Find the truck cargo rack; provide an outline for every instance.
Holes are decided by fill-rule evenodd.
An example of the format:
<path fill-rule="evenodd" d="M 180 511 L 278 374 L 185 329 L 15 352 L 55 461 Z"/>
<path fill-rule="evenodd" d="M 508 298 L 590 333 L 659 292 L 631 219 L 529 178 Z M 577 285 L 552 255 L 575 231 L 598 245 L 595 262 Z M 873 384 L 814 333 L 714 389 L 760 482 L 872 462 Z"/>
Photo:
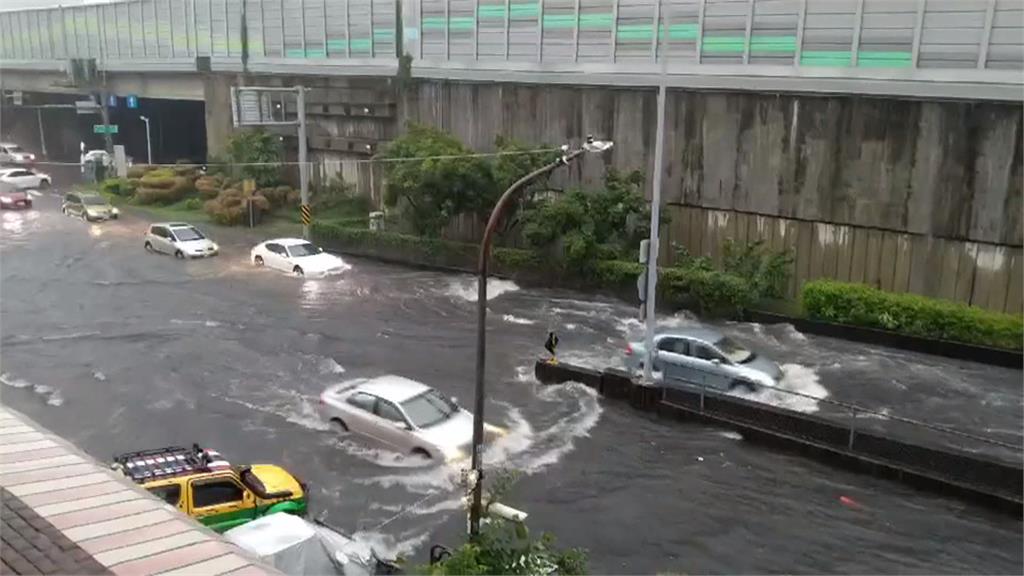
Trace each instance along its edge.
<path fill-rule="evenodd" d="M 115 456 L 112 468 L 119 470 L 136 483 L 141 483 L 195 473 L 209 471 L 208 458 L 205 453 L 197 444 L 191 448 L 179 447 L 170 447 L 125 453 Z"/>

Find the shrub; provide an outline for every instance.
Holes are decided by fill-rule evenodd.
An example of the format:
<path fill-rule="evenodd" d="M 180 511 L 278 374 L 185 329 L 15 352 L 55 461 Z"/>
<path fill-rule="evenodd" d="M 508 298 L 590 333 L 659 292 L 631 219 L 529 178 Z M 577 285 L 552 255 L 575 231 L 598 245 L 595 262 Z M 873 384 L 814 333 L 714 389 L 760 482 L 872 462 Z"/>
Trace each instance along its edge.
<path fill-rule="evenodd" d="M 140 204 L 171 204 L 182 200 L 196 191 L 190 178 L 180 177 L 151 176 L 155 171 L 140 180 L 141 187 L 135 192 L 135 199 Z"/>
<path fill-rule="evenodd" d="M 191 165 L 184 165 L 180 159 L 172 169 L 176 176 L 189 176 L 193 178 L 197 176 L 198 171 L 196 167 Z"/>
<path fill-rule="evenodd" d="M 801 296 L 803 308 L 810 317 L 832 322 L 889 330 L 922 337 L 1019 350 L 1024 338 L 1024 318 L 1018 315 L 1004 314 L 962 304 L 918 295 L 886 292 L 866 285 L 846 283 L 828 280 L 817 280 L 804 284 Z"/>
<path fill-rule="evenodd" d="M 199 198 L 189 198 L 184 201 L 183 206 L 186 210 L 198 211 L 202 209 L 203 203 Z"/>
<path fill-rule="evenodd" d="M 224 183 L 223 177 L 219 175 L 204 175 L 195 180 L 194 185 L 200 197 L 206 200 L 215 198 L 220 192 Z"/>
<path fill-rule="evenodd" d="M 101 190 L 103 193 L 115 195 L 123 197 L 131 197 L 135 192 L 137 180 L 121 178 L 112 178 L 103 181 L 101 185 Z"/>
<path fill-rule="evenodd" d="M 140 178 L 140 186 L 144 188 L 155 189 L 171 189 L 176 183 L 177 177 L 173 170 L 168 168 L 160 168 L 148 172 Z"/>
<path fill-rule="evenodd" d="M 271 188 L 263 188 L 258 191 L 258 193 L 264 196 L 270 203 L 271 207 L 275 209 L 288 205 L 293 189 L 288 186 L 283 185 Z"/>
<path fill-rule="evenodd" d="M 203 205 L 203 209 L 211 218 L 214 222 L 225 225 L 236 225 L 249 222 L 249 202 L 253 203 L 254 221 L 259 222 L 263 214 L 270 210 L 270 202 L 263 196 L 259 194 L 248 196 L 243 192 L 235 188 L 229 188 L 222 191 L 216 198 L 206 201 Z"/>

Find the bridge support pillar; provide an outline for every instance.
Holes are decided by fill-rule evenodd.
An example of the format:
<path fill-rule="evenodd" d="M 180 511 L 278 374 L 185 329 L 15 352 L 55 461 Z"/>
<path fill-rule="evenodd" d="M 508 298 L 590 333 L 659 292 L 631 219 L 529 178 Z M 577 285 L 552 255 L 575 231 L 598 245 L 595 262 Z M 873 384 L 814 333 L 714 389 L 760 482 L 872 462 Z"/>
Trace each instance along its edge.
<path fill-rule="evenodd" d="M 207 147 L 207 155 L 209 156 L 223 153 L 233 130 L 230 96 L 230 89 L 235 79 L 232 75 L 218 74 L 206 74 L 203 80 L 205 107 L 205 123 Z"/>

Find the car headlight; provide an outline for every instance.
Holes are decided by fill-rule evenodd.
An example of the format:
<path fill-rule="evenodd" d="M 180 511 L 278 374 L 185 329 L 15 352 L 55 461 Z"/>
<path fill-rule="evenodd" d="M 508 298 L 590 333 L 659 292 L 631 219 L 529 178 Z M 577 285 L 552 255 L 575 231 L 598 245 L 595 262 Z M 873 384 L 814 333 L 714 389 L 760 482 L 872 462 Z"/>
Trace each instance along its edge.
<path fill-rule="evenodd" d="M 212 243 L 211 246 L 213 251 L 219 251 L 219 245 L 215 243 Z"/>
<path fill-rule="evenodd" d="M 119 215 L 119 209 L 116 207 L 112 207 L 111 209 L 111 213 L 115 215 Z"/>
<path fill-rule="evenodd" d="M 507 430 L 501 427 L 485 423 L 484 428 L 485 436 L 493 438 L 498 438 L 506 436 L 508 434 Z"/>

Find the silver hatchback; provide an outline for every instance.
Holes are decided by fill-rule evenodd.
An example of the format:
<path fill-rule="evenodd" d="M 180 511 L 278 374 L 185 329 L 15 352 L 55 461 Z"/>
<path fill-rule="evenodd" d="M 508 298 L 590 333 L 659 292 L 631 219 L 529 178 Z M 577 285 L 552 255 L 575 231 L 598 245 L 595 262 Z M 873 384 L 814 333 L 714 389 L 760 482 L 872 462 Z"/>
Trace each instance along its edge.
<path fill-rule="evenodd" d="M 189 258 L 203 258 L 217 255 L 220 247 L 192 225 L 180 222 L 173 223 L 157 223 L 150 226 L 144 237 L 144 247 L 147 251 L 170 254 L 180 259 Z"/>
<path fill-rule="evenodd" d="M 662 372 L 664 383 L 682 382 L 714 388 L 725 391 L 736 389 L 756 390 L 761 387 L 771 387 L 776 385 L 783 375 L 781 368 L 773 361 L 746 349 L 731 339 L 716 331 L 704 328 L 693 328 L 655 334 L 652 370 Z M 629 343 L 626 354 L 626 366 L 633 370 L 642 370 L 647 356 L 644 342 Z"/>

